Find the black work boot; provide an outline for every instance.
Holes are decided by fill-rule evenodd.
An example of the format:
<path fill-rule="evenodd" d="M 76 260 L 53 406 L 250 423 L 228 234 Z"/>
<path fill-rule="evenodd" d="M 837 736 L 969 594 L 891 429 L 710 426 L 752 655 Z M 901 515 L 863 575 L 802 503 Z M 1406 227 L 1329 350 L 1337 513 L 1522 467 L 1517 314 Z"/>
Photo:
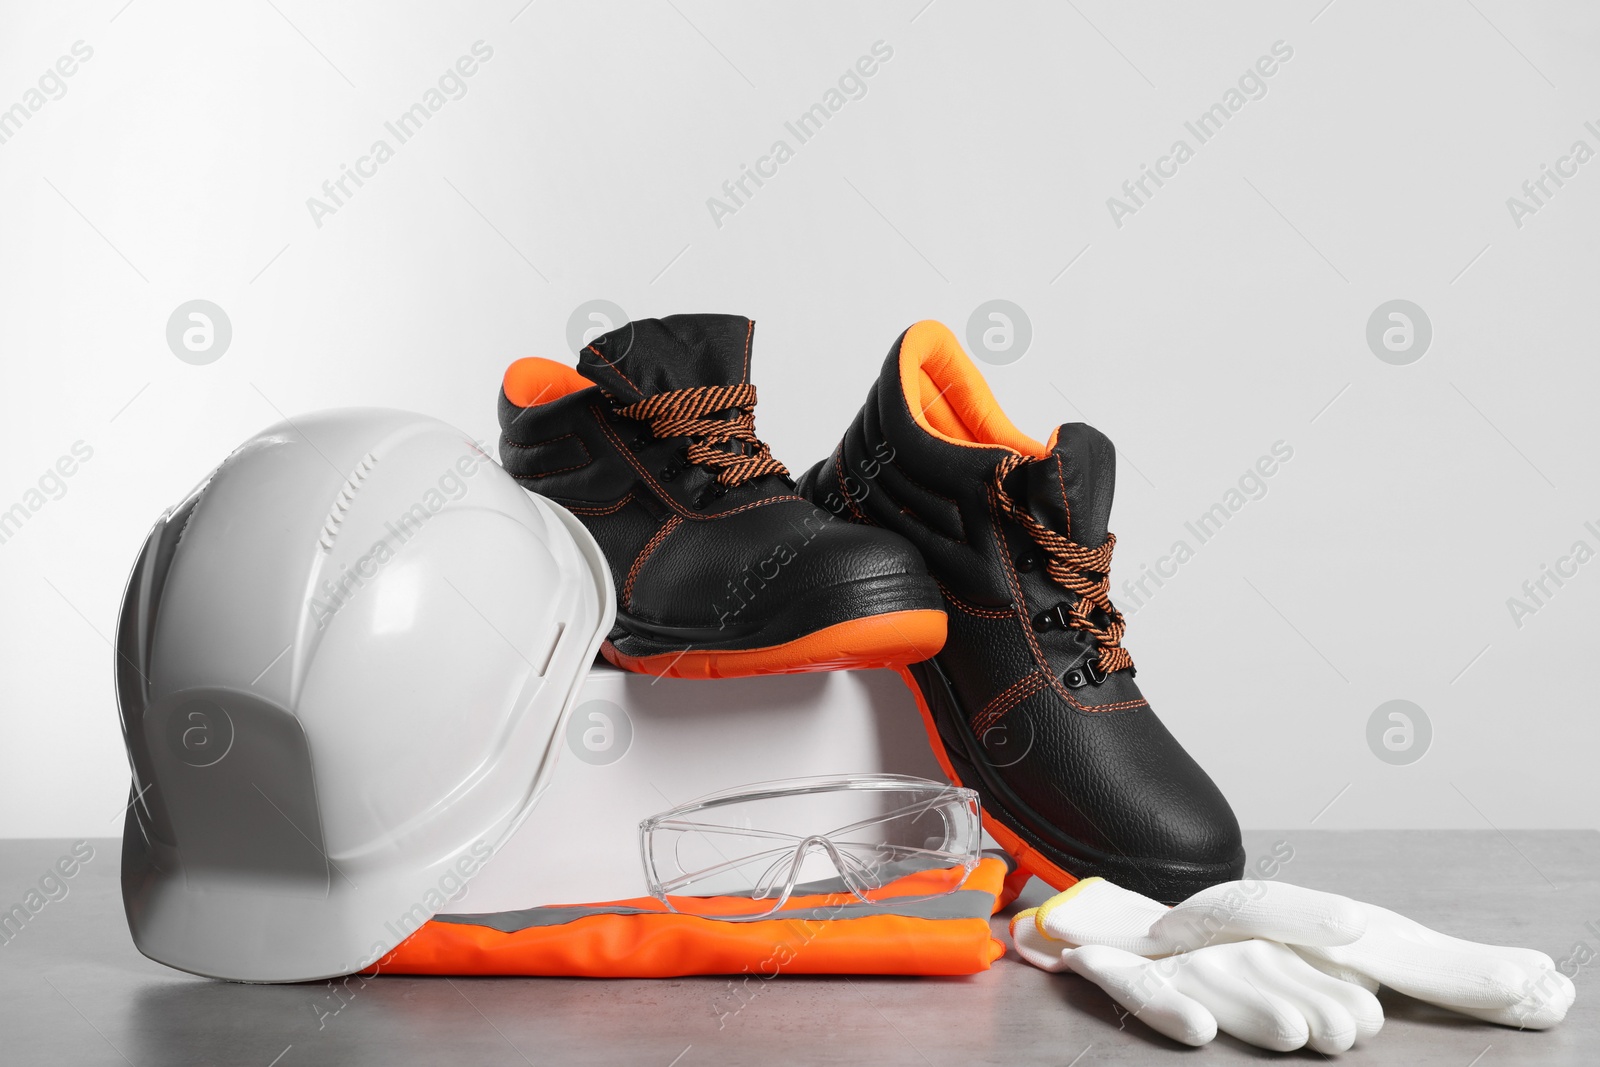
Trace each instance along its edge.
<path fill-rule="evenodd" d="M 617 623 L 602 652 L 609 661 L 630 671 L 682 677 L 720 677 L 898 665 L 927 658 L 942 646 L 947 628 L 940 593 L 915 549 L 900 535 L 842 522 L 795 494 L 787 471 L 754 433 L 755 387 L 750 384 L 751 320 L 731 315 L 680 315 L 633 322 L 596 339 L 579 354 L 578 370 L 536 357 L 516 361 L 505 375 L 499 403 L 501 463 L 524 486 L 571 510 L 594 535 L 610 563 L 617 590 Z"/>
<path fill-rule="evenodd" d="M 832 456 L 801 477 L 799 492 L 844 518 L 903 534 L 919 548 L 942 589 L 949 618 L 949 640 L 938 656 L 900 672 L 917 695 L 931 741 L 947 775 L 981 794 L 986 830 L 1028 870 L 1060 889 L 1095 874 L 1168 903 L 1242 874 L 1243 852 L 1237 821 L 1220 791 L 1161 724 L 1138 690 L 1131 658 L 1121 644 L 1124 621 L 1106 594 L 1114 538 L 1106 529 L 1114 488 L 1115 451 L 1105 435 L 1081 422 L 1061 426 L 1044 445 L 1014 428 L 954 336 L 940 323 L 922 321 L 899 337 L 863 407 Z"/>

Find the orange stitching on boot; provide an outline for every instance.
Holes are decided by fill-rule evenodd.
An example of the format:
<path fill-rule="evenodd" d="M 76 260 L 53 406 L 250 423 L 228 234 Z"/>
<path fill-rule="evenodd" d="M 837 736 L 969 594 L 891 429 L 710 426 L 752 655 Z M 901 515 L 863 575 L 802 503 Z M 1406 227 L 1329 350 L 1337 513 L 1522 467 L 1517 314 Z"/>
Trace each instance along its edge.
<path fill-rule="evenodd" d="M 839 493 L 846 502 L 853 516 L 862 524 L 874 525 L 854 500 L 847 487 L 843 468 L 843 439 L 834 452 L 834 464 L 836 480 L 839 486 Z"/>
<path fill-rule="evenodd" d="M 1062 870 L 1040 854 L 1037 848 L 1029 844 L 1015 831 L 996 820 L 992 812 L 986 808 L 982 812 L 983 827 L 1005 851 L 1017 861 L 1020 868 L 1040 877 L 1060 891 L 1077 882 L 1077 877 Z M 908 669 L 903 666 L 896 670 L 912 694 L 927 736 L 941 770 L 952 784 L 960 785 L 964 784 L 952 765 L 924 695 Z"/>
<path fill-rule="evenodd" d="M 699 514 L 682 507 L 638 461 L 636 457 L 623 443 L 606 422 L 601 408 L 597 405 L 590 408 L 598 424 L 618 454 L 633 467 L 643 483 L 654 490 L 666 505 L 679 516 L 689 521 L 712 521 L 729 517 L 750 509 L 787 501 L 805 499 L 791 493 L 778 495 L 712 515 Z"/>
<path fill-rule="evenodd" d="M 623 370 L 610 360 L 593 345 L 587 345 L 587 350 L 592 352 L 625 381 L 637 391 L 640 391 L 638 386 L 629 378 Z"/>
<path fill-rule="evenodd" d="M 631 566 L 623 589 L 622 602 L 625 607 L 631 605 L 631 595 L 635 582 L 644 563 L 667 537 L 684 522 L 680 517 L 673 516 L 662 526 L 641 551 Z"/>
<path fill-rule="evenodd" d="M 994 728 L 1002 718 L 1020 704 L 1038 693 L 1049 688 L 1048 680 L 1039 673 L 1027 676 L 1028 684 L 1019 688 L 1014 685 L 1015 692 L 1011 692 L 1005 703 L 994 702 L 971 724 L 975 736 L 981 743 L 982 737 Z"/>
<path fill-rule="evenodd" d="M 561 505 L 574 514 L 593 516 L 602 516 L 614 514 L 623 508 L 634 499 L 633 494 L 630 490 L 622 498 L 612 505 L 591 507 L 587 506 Z"/>
<path fill-rule="evenodd" d="M 1022 677 L 993 698 L 990 702 L 972 721 L 971 728 L 980 745 L 984 735 L 1007 713 L 1028 698 L 1049 687 L 1048 677 L 1036 671 Z"/>
<path fill-rule="evenodd" d="M 1008 610 L 988 609 L 982 608 L 968 603 L 952 592 L 944 582 L 935 579 L 947 602 L 961 611 L 978 618 L 997 620 L 1016 618 L 1017 613 L 1014 607 Z"/>
<path fill-rule="evenodd" d="M 1050 668 L 1042 649 L 1024 612 L 1019 610 L 1017 618 L 1020 627 L 1034 654 L 1036 663 L 1049 674 L 1050 687 L 1073 707 L 1084 712 L 1114 711 L 1149 705 L 1145 699 L 1116 702 L 1104 705 L 1086 705 L 1077 700 Z M 1002 571 L 1018 605 L 1027 603 L 1008 559 L 1002 566 Z M 995 511 L 993 496 L 991 491 L 991 526 L 997 542 L 1004 553 L 1006 542 Z"/>
<path fill-rule="evenodd" d="M 1072 532 L 1072 516 L 1065 489 L 1065 478 L 1064 465 L 1058 452 L 1054 457 L 1058 469 L 1057 486 L 1060 492 L 1063 505 L 1063 511 L 1067 518 L 1067 527 L 1066 534 L 1070 539 Z"/>
<path fill-rule="evenodd" d="M 1003 487 L 1004 479 L 1025 462 L 1022 456 L 1012 455 L 1003 458 L 997 466 L 989 490 L 992 503 L 1019 525 L 1044 552 L 1046 572 L 1054 582 L 1077 596 L 1068 611 L 1068 625 L 1090 635 L 1099 647 L 1098 662 L 1100 669 L 1108 673 L 1132 667 L 1131 655 L 1119 644 L 1125 629 L 1125 619 L 1109 600 L 1109 571 L 1116 538 L 1108 532 L 1105 542 L 1095 548 L 1087 548 L 1048 528 L 1011 497 Z M 1103 628 L 1092 622 L 1091 613 L 1097 607 L 1109 620 Z M 1090 580 L 1084 572 L 1100 574 L 1099 580 Z"/>
<path fill-rule="evenodd" d="M 513 475 L 520 480 L 535 479 L 582 468 L 592 462 L 593 457 L 582 438 L 574 432 L 544 441 L 527 444 L 518 443 L 502 436 L 501 443 L 502 447 L 510 447 L 516 449 L 531 449 L 543 447 L 568 438 L 575 439 L 585 454 L 584 460 L 571 466 L 529 475 Z"/>
<path fill-rule="evenodd" d="M 755 435 L 753 410 L 757 394 L 754 385 L 740 384 L 727 386 L 706 386 L 667 391 L 616 409 L 620 417 L 647 422 L 654 438 L 691 437 L 686 453 L 687 463 L 703 466 L 715 472 L 718 484 L 731 489 L 760 476 L 771 474 L 788 477 L 788 469 L 771 455 L 770 448 Z M 748 451 L 731 451 L 716 446 L 735 443 L 748 446 Z M 711 415 L 737 409 L 738 415 Z"/>

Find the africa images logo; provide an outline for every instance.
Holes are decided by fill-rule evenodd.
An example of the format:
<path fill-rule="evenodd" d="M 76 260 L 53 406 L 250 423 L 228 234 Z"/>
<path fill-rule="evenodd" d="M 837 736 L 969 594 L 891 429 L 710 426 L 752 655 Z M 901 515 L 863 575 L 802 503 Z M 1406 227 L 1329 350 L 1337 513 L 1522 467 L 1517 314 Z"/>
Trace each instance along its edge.
<path fill-rule="evenodd" d="M 799 146 L 803 146 L 821 132 L 825 125 L 851 101 L 863 99 L 868 94 L 868 82 L 894 55 L 893 47 L 881 39 L 871 45 L 869 54 L 861 55 L 822 95 L 820 100 L 783 125 L 794 144 L 782 136 L 774 141 L 766 153 L 756 158 L 753 167 L 741 164 L 739 176 L 722 182 L 722 196 L 707 197 L 706 205 L 712 221 L 719 230 L 724 224 L 724 218 L 738 213 L 767 181 L 777 176 L 782 165 L 793 159 Z"/>
<path fill-rule="evenodd" d="M 305 203 L 312 221 L 319 230 L 323 225 L 324 217 L 336 214 L 368 180 L 376 177 L 380 167 L 395 156 L 398 148 L 420 133 L 424 125 L 449 102 L 463 98 L 468 92 L 468 80 L 494 56 L 494 48 L 479 39 L 470 48 L 471 54 L 461 56 L 438 77 L 436 85 L 425 90 L 419 101 L 413 103 L 393 120 L 384 123 L 384 129 L 394 142 L 381 136 L 372 143 L 367 153 L 357 157 L 353 167 L 342 163 L 339 176 L 324 181 L 321 191 L 324 198 L 308 197 Z"/>
<path fill-rule="evenodd" d="M 1235 86 L 1230 86 L 1218 101 L 1203 111 L 1193 120 L 1184 122 L 1184 128 L 1194 140 L 1194 145 L 1182 137 L 1175 140 L 1167 153 L 1157 158 L 1153 165 L 1141 164 L 1139 176 L 1123 182 L 1121 189 L 1125 199 L 1114 196 L 1107 198 L 1106 204 L 1112 223 L 1119 229 L 1123 227 L 1125 217 L 1137 214 L 1166 182 L 1179 174 L 1179 168 L 1194 157 L 1199 146 L 1204 145 L 1222 131 L 1225 124 L 1251 101 L 1263 99 L 1268 93 L 1268 82 L 1294 55 L 1294 48 L 1282 39 L 1271 44 L 1270 55 L 1262 55 L 1239 76 Z"/>

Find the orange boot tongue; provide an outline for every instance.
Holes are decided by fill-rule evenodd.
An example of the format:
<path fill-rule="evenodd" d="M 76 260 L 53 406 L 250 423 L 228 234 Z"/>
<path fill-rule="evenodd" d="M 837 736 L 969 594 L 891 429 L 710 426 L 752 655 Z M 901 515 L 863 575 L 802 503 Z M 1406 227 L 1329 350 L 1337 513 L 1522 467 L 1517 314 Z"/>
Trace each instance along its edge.
<path fill-rule="evenodd" d="M 578 354 L 578 372 L 626 405 L 663 393 L 694 387 L 739 385 L 749 381 L 753 322 L 744 316 L 712 314 L 689 314 L 634 321 L 598 337 Z"/>
<path fill-rule="evenodd" d="M 1031 513 L 1048 527 L 1087 548 L 1096 548 L 1105 541 L 1115 486 L 1115 449 L 1108 437 L 1084 422 L 1061 425 L 1048 443 L 1050 455 L 1024 464 L 1014 473 L 1016 499 L 1025 500 Z"/>

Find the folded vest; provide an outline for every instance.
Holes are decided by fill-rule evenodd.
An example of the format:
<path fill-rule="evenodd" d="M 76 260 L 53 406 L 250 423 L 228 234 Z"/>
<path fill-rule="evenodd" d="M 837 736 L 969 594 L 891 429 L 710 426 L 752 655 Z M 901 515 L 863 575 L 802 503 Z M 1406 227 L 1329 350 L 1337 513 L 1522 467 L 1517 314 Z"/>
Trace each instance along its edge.
<path fill-rule="evenodd" d="M 867 905 L 848 892 L 795 894 L 771 917 L 747 922 L 710 918 L 689 909 L 724 915 L 764 910 L 765 903 L 740 897 L 674 898 L 677 913 L 651 897 L 582 905 L 556 905 L 492 914 L 438 914 L 366 973 L 640 978 L 732 974 L 880 974 L 963 975 L 985 970 L 1006 951 L 992 935 L 988 918 L 1009 900 L 1006 861 L 986 855 L 959 891 L 927 898 L 928 880 L 914 873 L 886 884 Z"/>

